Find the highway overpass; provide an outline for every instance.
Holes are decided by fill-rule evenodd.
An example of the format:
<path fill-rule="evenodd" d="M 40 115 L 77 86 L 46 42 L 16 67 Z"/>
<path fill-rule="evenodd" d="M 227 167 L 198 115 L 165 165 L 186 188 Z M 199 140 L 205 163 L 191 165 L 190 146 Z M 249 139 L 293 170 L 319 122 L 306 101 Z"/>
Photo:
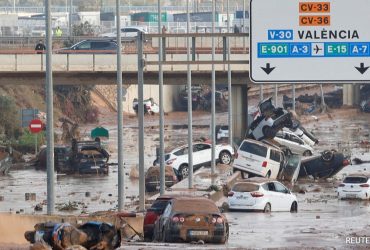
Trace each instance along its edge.
<path fill-rule="evenodd" d="M 53 64 L 53 76 L 55 85 L 74 84 L 105 85 L 116 84 L 116 55 L 112 54 L 53 54 L 52 58 Z M 45 84 L 45 55 L 39 54 L 15 54 L 0 54 L 0 85 L 35 84 Z M 182 54 L 170 54 L 166 56 L 166 61 L 163 66 L 164 76 L 164 84 L 175 85 L 181 85 L 186 83 L 186 73 L 187 67 L 184 63 L 186 60 L 186 55 Z M 206 84 L 211 82 L 211 63 L 209 54 L 197 54 L 195 62 L 191 65 L 192 71 L 192 80 L 194 84 Z M 249 63 L 247 54 L 232 54 L 230 60 L 234 62 L 231 66 L 232 72 L 232 83 L 238 85 L 246 85 L 249 81 Z M 124 84 L 137 84 L 138 58 L 137 54 L 124 54 L 122 59 L 123 63 L 122 68 Z M 144 59 L 146 63 L 144 70 L 144 78 L 145 84 L 157 84 L 158 74 L 158 56 L 157 54 L 144 54 Z M 222 54 L 215 54 L 216 62 L 216 83 L 227 83 L 227 67 Z"/>

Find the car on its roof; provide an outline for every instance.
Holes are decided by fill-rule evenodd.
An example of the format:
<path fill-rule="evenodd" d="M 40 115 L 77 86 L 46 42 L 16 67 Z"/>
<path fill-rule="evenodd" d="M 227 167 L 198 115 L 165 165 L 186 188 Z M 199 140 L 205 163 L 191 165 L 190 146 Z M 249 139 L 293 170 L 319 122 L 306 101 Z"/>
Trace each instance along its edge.
<path fill-rule="evenodd" d="M 242 182 L 235 183 L 231 190 L 228 194 L 228 203 L 229 209 L 246 210 L 253 210 L 262 211 L 266 213 L 273 211 L 283 211 L 298 212 L 298 202 L 296 196 L 287 188 L 280 182 L 271 180 L 266 178 L 258 177 L 254 177 Z"/>
<path fill-rule="evenodd" d="M 338 198 L 341 199 L 355 199 L 370 200 L 370 173 L 360 173 L 358 174 L 352 174 L 345 177 L 342 183 L 338 186 L 337 190 Z"/>
<path fill-rule="evenodd" d="M 83 40 L 67 48 L 62 48 L 56 51 L 56 53 L 61 54 L 113 54 L 117 53 L 117 42 L 111 39 L 89 39 L 87 40 Z"/>
<path fill-rule="evenodd" d="M 209 199 L 201 197 L 178 197 L 180 198 L 173 199 L 169 202 L 160 218 L 156 222 L 154 228 L 154 239 L 165 242 L 172 242 L 185 241 L 187 242 L 203 240 L 205 242 L 224 244 L 228 240 L 229 234 L 229 225 L 227 219 L 219 210 L 215 203 Z"/>

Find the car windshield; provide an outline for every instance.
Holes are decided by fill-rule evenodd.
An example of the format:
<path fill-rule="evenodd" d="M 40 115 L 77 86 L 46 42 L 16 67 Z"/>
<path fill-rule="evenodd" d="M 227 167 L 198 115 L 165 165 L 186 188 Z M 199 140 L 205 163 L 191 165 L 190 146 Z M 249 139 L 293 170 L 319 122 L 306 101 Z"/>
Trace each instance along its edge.
<path fill-rule="evenodd" d="M 224 130 L 228 130 L 228 126 L 221 126 L 221 128 L 219 129 Z"/>
<path fill-rule="evenodd" d="M 169 199 L 158 199 L 156 200 L 155 200 L 151 207 L 147 210 L 150 211 L 154 211 L 158 212 L 163 213 L 163 211 L 166 207 L 168 203 L 171 200 Z"/>
<path fill-rule="evenodd" d="M 368 179 L 367 177 L 346 177 L 343 182 L 346 183 L 366 183 Z"/>
<path fill-rule="evenodd" d="M 240 148 L 240 150 L 246 152 L 263 157 L 266 157 L 267 153 L 267 147 L 260 145 L 248 142 L 249 141 L 245 141 Z"/>
<path fill-rule="evenodd" d="M 259 189 L 259 185 L 252 183 L 237 183 L 232 189 L 232 191 L 237 192 L 251 192 L 258 191 Z"/>
<path fill-rule="evenodd" d="M 205 199 L 185 199 L 181 200 L 177 200 L 174 202 L 173 209 L 175 212 L 194 213 L 208 213 L 206 214 L 213 213 L 219 213 L 219 211 L 217 207 L 212 201 Z"/>

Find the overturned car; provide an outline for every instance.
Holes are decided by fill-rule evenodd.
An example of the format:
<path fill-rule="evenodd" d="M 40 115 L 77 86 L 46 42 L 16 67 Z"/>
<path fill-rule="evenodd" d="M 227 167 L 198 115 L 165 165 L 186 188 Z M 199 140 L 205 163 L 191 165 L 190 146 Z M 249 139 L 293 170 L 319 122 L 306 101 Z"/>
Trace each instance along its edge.
<path fill-rule="evenodd" d="M 292 114 L 282 108 L 276 108 L 272 103 L 272 97 L 264 100 L 260 103 L 258 108 L 258 112 L 254 120 L 251 124 L 248 133 L 248 137 L 256 140 L 271 139 L 275 137 L 278 131 L 285 127 L 290 129 L 293 125 L 292 118 Z"/>

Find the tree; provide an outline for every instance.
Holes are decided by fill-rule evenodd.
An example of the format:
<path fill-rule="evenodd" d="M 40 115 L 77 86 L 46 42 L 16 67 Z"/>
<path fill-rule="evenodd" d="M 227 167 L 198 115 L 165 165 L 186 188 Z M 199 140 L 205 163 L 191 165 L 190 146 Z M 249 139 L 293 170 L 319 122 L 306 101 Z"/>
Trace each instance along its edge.
<path fill-rule="evenodd" d="M 18 110 L 15 104 L 14 100 L 7 96 L 0 96 L 0 134 L 1 134 L 5 135 L 7 140 L 9 140 L 15 138 L 19 136 L 20 127 L 20 123 L 18 114 Z"/>

